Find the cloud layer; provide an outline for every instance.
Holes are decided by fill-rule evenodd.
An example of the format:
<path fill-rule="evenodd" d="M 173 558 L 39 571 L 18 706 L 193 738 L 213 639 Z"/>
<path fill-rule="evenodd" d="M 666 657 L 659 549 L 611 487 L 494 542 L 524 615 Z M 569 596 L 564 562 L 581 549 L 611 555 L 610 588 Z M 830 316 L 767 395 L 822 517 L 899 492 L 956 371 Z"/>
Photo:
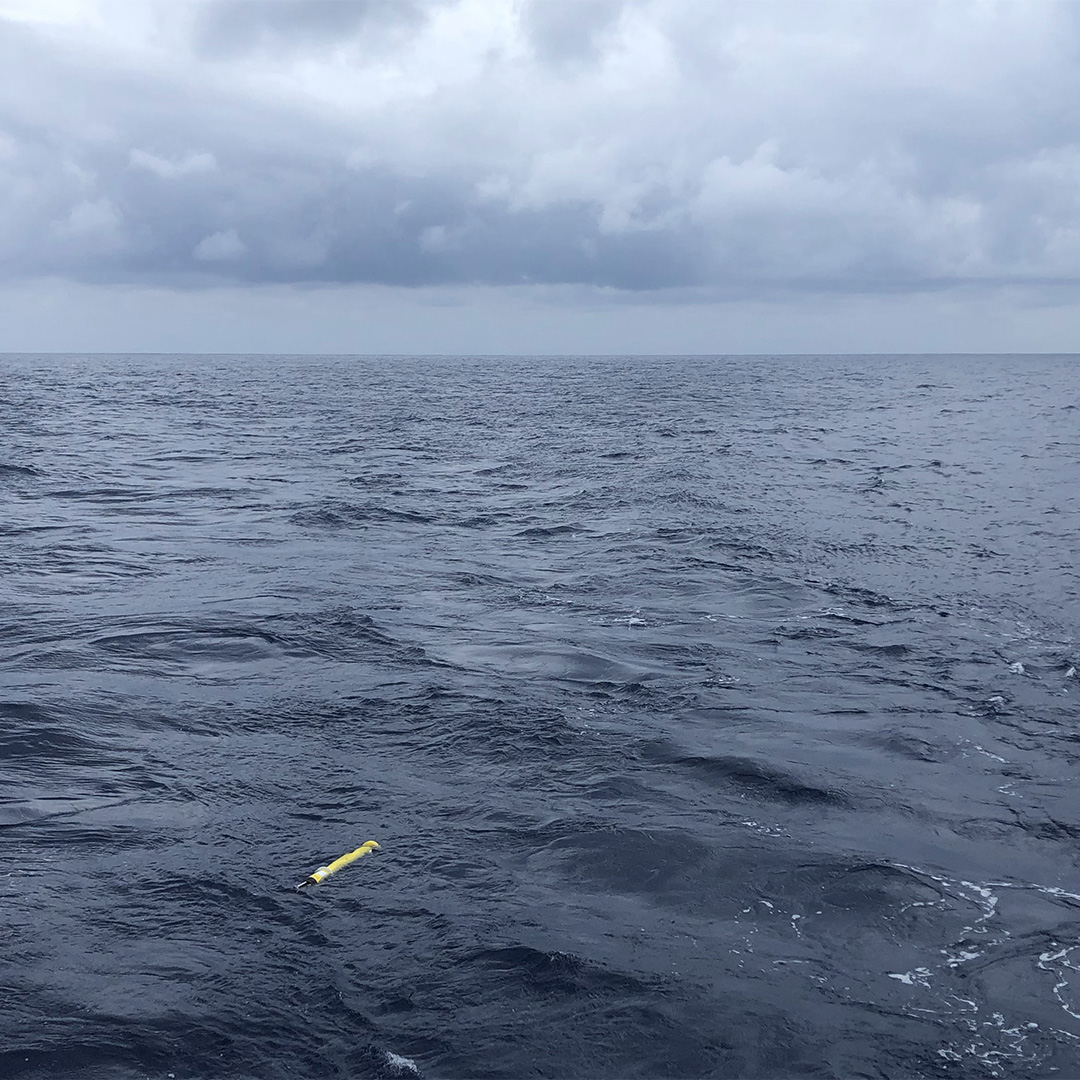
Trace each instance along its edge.
<path fill-rule="evenodd" d="M 579 0 L 416 2 L 408 0 L 222 0 L 154 5 L 141 0 L 78 7 L 40 0 L 20 8 L 9 2 L 0 29 L 0 275 L 11 281 L 49 274 L 91 283 L 325 283 L 542 285 L 581 284 L 640 291 L 705 289 L 721 296 L 787 290 L 897 292 L 973 283 L 1044 285 L 1078 280 L 1080 268 L 1080 8 L 1066 3 L 926 2 L 905 4 Z"/>

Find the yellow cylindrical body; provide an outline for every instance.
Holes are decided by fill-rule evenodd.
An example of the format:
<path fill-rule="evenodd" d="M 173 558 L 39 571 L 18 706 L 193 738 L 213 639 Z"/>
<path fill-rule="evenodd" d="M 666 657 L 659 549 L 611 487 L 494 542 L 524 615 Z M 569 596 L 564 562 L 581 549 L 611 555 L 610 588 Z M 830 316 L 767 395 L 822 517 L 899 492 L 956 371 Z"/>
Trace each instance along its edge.
<path fill-rule="evenodd" d="M 358 848 L 343 855 L 329 864 L 318 869 L 296 888 L 302 888 L 307 885 L 315 885 L 319 884 L 341 869 L 381 846 L 376 841 L 367 841 Z"/>

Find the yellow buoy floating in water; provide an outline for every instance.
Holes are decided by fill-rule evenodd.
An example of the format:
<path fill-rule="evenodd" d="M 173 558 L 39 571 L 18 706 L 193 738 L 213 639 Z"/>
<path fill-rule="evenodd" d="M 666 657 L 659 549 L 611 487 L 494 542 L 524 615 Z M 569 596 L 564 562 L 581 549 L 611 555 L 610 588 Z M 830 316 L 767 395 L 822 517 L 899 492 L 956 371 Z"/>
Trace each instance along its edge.
<path fill-rule="evenodd" d="M 321 867 L 296 887 L 298 890 L 307 886 L 319 884 L 344 867 L 361 858 L 380 846 L 376 841 L 367 841 L 357 849 L 347 853 L 325 866 Z"/>

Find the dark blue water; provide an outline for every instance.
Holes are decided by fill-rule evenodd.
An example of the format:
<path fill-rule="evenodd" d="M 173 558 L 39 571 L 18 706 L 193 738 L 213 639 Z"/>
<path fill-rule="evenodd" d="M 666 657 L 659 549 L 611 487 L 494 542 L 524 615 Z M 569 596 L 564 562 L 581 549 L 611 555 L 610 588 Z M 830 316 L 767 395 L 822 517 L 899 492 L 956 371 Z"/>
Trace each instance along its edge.
<path fill-rule="evenodd" d="M 0 368 L 0 1077 L 326 1077 L 1019 1077 L 1080 1075 L 1080 661 L 1077 557 L 1080 516 L 1080 364 L 1072 357 L 471 359 L 3 356 Z M 371 838 L 383 847 L 314 890 L 293 889 L 319 865 Z"/>

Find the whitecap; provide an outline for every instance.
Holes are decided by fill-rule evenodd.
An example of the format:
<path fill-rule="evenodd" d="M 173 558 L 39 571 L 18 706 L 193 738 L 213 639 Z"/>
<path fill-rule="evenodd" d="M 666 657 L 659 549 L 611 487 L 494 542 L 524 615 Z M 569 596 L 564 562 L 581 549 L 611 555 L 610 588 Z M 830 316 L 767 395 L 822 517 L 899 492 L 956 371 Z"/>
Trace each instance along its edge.
<path fill-rule="evenodd" d="M 413 1060 L 387 1050 L 384 1053 L 388 1066 L 399 1073 L 417 1076 L 421 1075 L 419 1068 Z"/>

